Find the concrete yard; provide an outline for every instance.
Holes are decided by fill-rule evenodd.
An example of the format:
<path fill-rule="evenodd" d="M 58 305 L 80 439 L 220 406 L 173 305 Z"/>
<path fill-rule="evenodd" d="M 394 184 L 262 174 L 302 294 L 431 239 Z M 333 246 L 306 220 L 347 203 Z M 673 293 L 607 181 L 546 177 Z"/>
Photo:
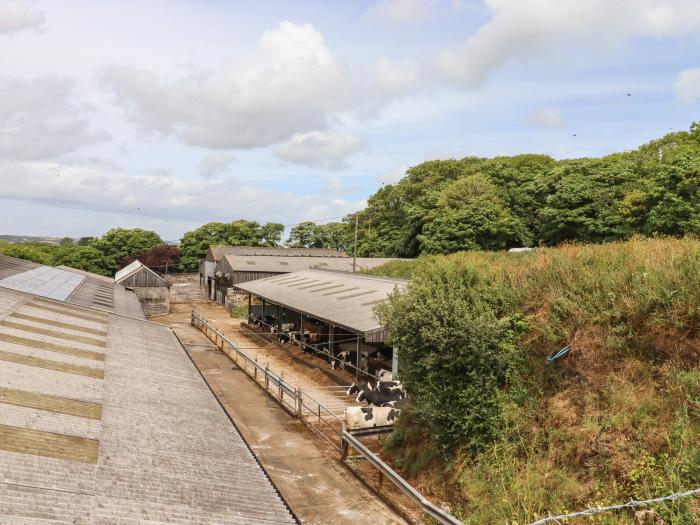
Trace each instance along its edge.
<path fill-rule="evenodd" d="M 408 523 L 360 482 L 337 458 L 337 452 L 325 445 L 323 439 L 286 412 L 198 330 L 190 325 L 190 312 L 195 309 L 221 326 L 226 324 L 225 333 L 269 361 L 271 369 L 284 371 L 287 380 L 311 392 L 318 390 L 317 395 L 324 395 L 318 381 L 324 377 L 315 377 L 317 371 L 289 366 L 288 357 L 256 344 L 235 330 L 236 324 L 221 307 L 207 301 L 202 300 L 187 304 L 173 304 L 169 315 L 153 318 L 157 322 L 168 325 L 176 332 L 212 389 L 292 509 L 303 524 L 393 525 Z"/>

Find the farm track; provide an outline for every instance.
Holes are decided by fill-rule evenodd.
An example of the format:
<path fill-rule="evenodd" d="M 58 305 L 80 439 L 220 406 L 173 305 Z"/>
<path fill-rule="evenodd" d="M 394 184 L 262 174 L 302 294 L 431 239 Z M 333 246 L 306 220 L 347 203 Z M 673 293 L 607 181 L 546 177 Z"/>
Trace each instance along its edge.
<path fill-rule="evenodd" d="M 377 474 L 366 464 L 348 466 L 338 461 L 338 453 L 319 436 L 285 411 L 197 329 L 190 325 L 190 311 L 196 310 L 209 320 L 233 342 L 243 348 L 253 358 L 257 352 L 259 362 L 269 362 L 270 369 L 284 374 L 286 380 L 331 405 L 338 411 L 355 403 L 345 395 L 328 394 L 328 387 L 337 387 L 334 381 L 319 369 L 314 356 L 297 355 L 294 348 L 271 347 L 244 335 L 239 328 L 240 320 L 231 319 L 221 306 L 201 300 L 186 304 L 173 304 L 169 315 L 152 318 L 156 322 L 170 326 L 180 338 L 212 389 L 303 524 L 372 524 L 405 525 L 419 520 L 407 521 L 389 507 L 374 492 Z M 398 496 L 385 482 L 383 496 L 392 501 Z"/>

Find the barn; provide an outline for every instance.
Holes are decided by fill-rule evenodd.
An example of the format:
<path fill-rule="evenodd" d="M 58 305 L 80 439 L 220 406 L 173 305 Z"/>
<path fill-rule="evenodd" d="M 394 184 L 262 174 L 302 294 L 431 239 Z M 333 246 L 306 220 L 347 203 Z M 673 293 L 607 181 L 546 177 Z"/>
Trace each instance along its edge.
<path fill-rule="evenodd" d="M 144 313 L 148 316 L 160 315 L 169 313 L 170 306 L 169 293 L 170 283 L 152 270 L 137 260 L 115 273 L 114 283 L 120 285 L 134 292 L 138 298 L 142 306 Z"/>
<path fill-rule="evenodd" d="M 272 334 L 285 339 L 291 339 L 305 349 L 355 371 L 356 375 L 367 374 L 375 375 L 380 370 L 389 370 L 398 374 L 398 351 L 385 344 L 386 331 L 374 312 L 375 305 L 385 300 L 396 290 L 403 290 L 407 284 L 404 280 L 331 270 L 308 269 L 233 285 L 238 291 L 248 295 L 248 318 L 244 328 L 256 332 Z"/>
<path fill-rule="evenodd" d="M 207 297 L 227 306 L 232 299 L 236 285 L 245 282 L 315 268 L 351 272 L 354 264 L 357 270 L 373 268 L 397 259 L 387 258 L 371 258 L 359 257 L 354 259 L 343 252 L 325 249 L 307 248 L 267 248 L 220 246 L 211 246 L 200 270 L 200 282 Z"/>

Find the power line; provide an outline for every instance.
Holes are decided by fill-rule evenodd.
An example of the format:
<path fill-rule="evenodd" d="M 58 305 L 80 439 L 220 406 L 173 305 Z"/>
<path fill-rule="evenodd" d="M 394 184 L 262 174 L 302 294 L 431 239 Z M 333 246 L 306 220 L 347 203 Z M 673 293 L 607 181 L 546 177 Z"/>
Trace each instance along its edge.
<path fill-rule="evenodd" d="M 646 500 L 631 500 L 624 504 L 605 506 L 592 507 L 582 511 L 555 516 L 550 516 L 531 523 L 528 525 L 542 525 L 553 522 L 559 524 L 563 520 L 579 517 L 591 516 L 600 513 L 613 510 L 619 510 L 629 508 L 634 508 L 642 506 L 647 506 L 654 503 L 658 503 L 666 501 L 674 501 L 678 499 L 696 495 L 700 495 L 700 487 L 686 492 L 678 493 L 673 493 L 669 495 Z"/>

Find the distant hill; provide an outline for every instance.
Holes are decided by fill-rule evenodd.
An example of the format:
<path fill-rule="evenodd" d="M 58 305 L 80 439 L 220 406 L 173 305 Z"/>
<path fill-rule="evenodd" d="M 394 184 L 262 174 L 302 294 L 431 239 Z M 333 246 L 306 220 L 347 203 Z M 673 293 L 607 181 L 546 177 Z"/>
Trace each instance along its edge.
<path fill-rule="evenodd" d="M 15 243 L 26 242 L 40 242 L 53 243 L 57 244 L 63 239 L 59 237 L 33 236 L 11 235 L 0 235 L 0 240 L 3 240 Z"/>

